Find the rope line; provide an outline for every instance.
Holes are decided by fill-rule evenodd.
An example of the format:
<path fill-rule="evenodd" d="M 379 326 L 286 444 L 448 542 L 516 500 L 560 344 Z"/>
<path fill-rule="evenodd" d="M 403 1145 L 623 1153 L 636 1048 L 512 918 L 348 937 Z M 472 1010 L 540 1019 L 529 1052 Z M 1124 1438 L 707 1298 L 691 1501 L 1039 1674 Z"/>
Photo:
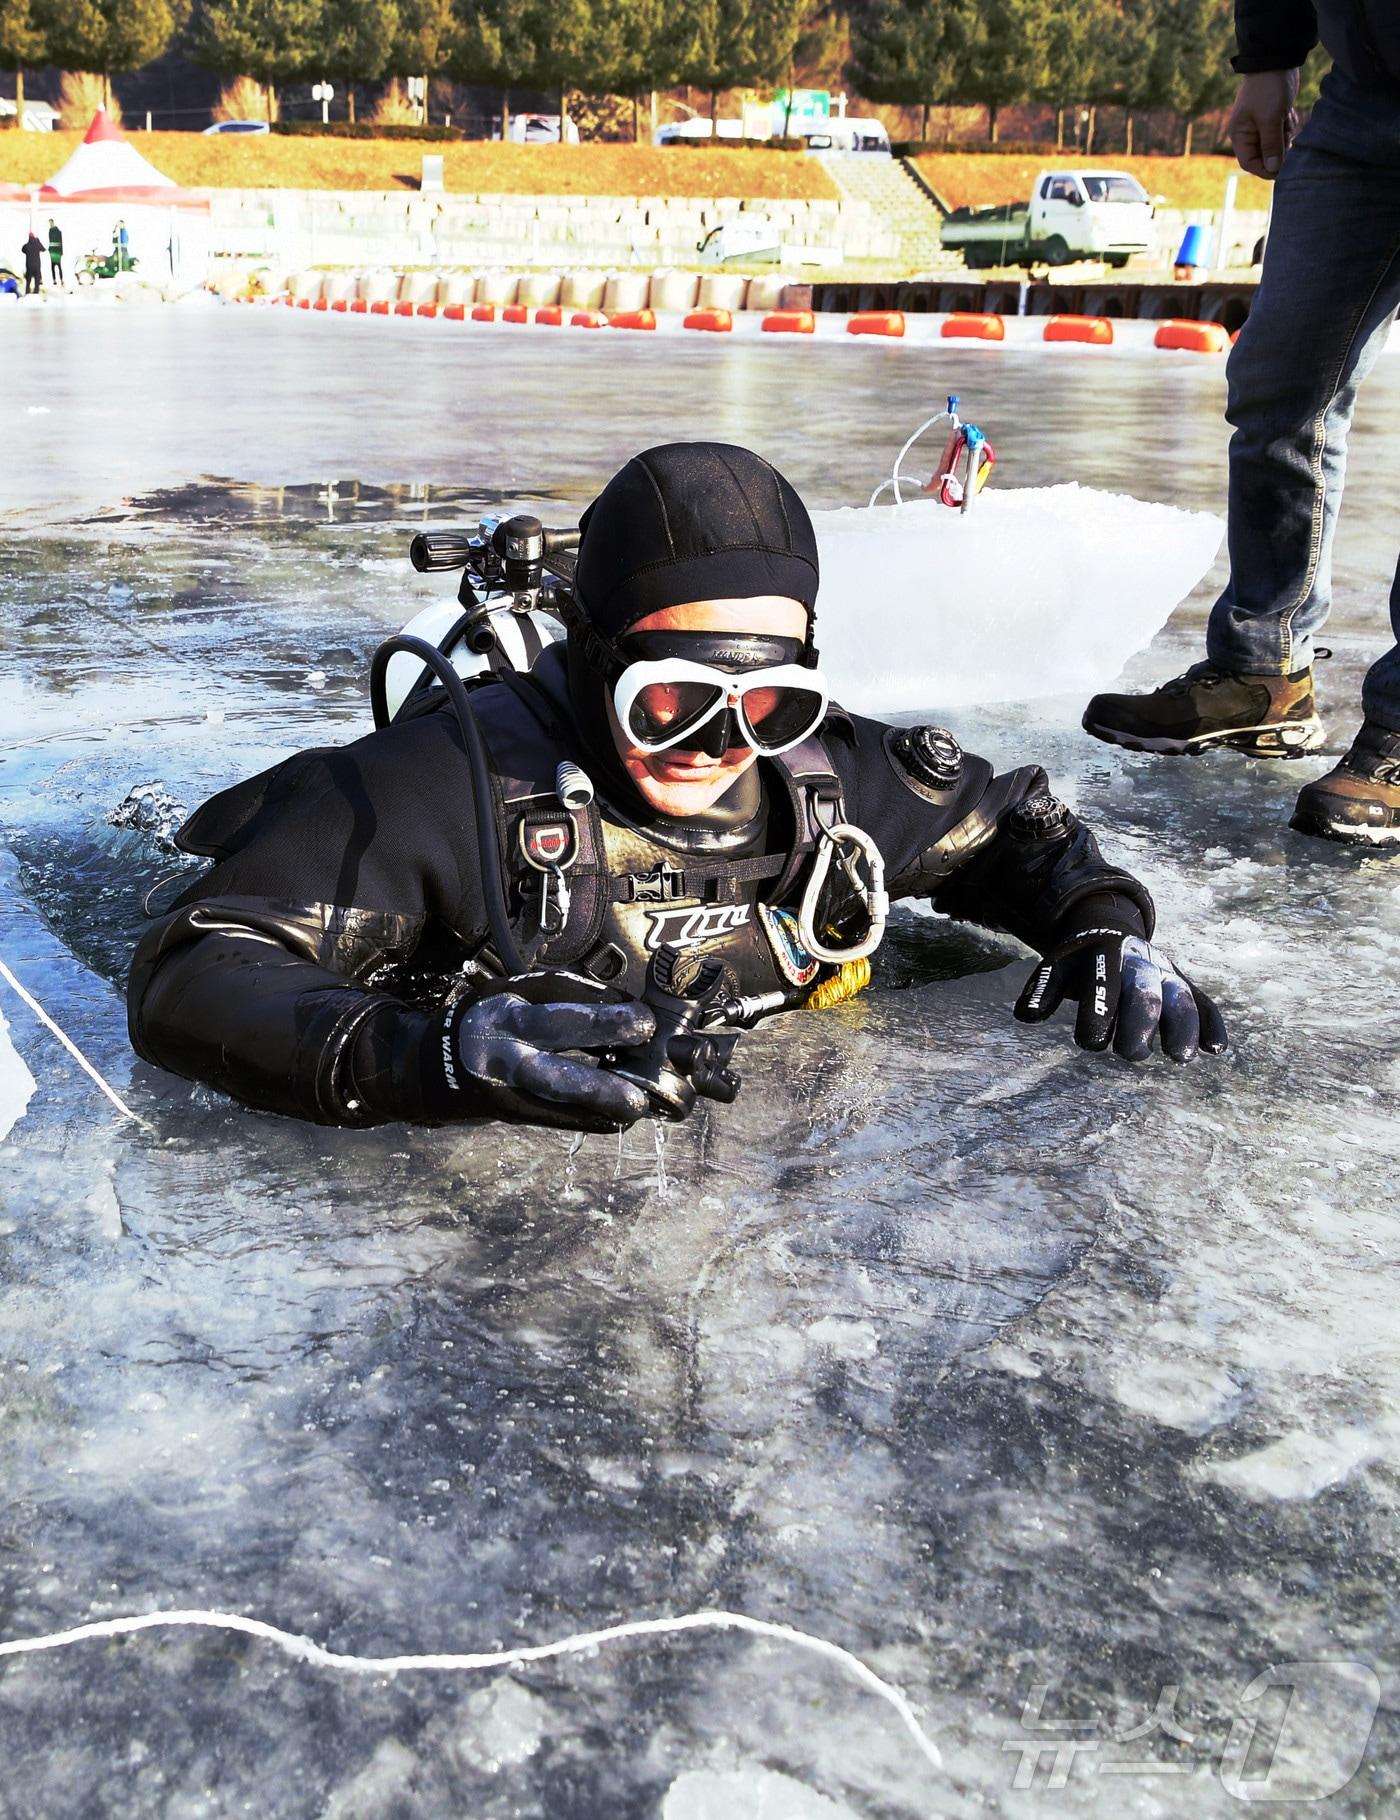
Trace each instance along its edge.
<path fill-rule="evenodd" d="M 351 1673 L 396 1675 L 408 1671 L 463 1672 L 502 1668 L 582 1653 L 622 1640 L 706 1629 L 740 1631 L 806 1650 L 833 1662 L 892 1707 L 924 1757 L 936 1769 L 943 1768 L 939 1748 L 921 1726 L 907 1697 L 898 1687 L 880 1677 L 862 1659 L 837 1644 L 794 1628 L 726 1610 L 704 1610 L 673 1617 L 629 1621 L 544 1644 L 485 1652 L 420 1654 L 374 1657 L 332 1651 L 308 1637 L 287 1631 L 260 1619 L 214 1610 L 171 1610 L 86 1623 L 67 1630 L 34 1637 L 0 1641 L 0 1658 L 21 1656 L 69 1647 L 90 1640 L 119 1637 L 159 1628 L 205 1628 L 241 1633 L 270 1643 L 308 1665 Z"/>
<path fill-rule="evenodd" d="M 123 1116 L 155 1136 L 154 1126 L 132 1110 L 100 1072 L 19 980 L 4 962 L 0 959 L 0 974 L 38 1019 L 58 1040 Z"/>

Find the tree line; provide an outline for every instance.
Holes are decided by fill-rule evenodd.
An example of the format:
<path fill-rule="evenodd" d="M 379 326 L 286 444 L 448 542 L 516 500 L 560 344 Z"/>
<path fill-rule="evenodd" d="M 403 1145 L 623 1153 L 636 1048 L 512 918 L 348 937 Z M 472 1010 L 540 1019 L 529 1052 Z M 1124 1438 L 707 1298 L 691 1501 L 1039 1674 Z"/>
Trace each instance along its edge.
<path fill-rule="evenodd" d="M 1181 120 L 1188 152 L 1193 123 L 1223 106 L 1232 92 L 1233 0 L 847 0 L 845 5 L 803 0 L 0 0 L 0 68 L 15 71 L 21 110 L 23 70 L 49 64 L 99 74 L 109 93 L 112 76 L 141 67 L 177 43 L 191 59 L 227 78 L 248 77 L 264 89 L 271 118 L 279 86 L 311 79 L 331 79 L 346 93 L 352 120 L 356 87 L 407 76 L 442 77 L 499 91 L 504 129 L 511 93 L 558 93 L 565 112 L 569 93 L 638 97 L 683 85 L 708 92 L 712 119 L 724 90 L 841 80 L 867 100 L 921 110 L 926 139 L 930 109 L 957 104 L 985 108 L 987 139 L 997 142 L 1002 110 L 1027 101 L 1050 105 L 1058 114 L 1060 142 L 1067 110 L 1087 110 L 1090 150 L 1096 110 L 1112 104 L 1124 109 L 1130 152 L 1134 113 L 1168 110 Z"/>

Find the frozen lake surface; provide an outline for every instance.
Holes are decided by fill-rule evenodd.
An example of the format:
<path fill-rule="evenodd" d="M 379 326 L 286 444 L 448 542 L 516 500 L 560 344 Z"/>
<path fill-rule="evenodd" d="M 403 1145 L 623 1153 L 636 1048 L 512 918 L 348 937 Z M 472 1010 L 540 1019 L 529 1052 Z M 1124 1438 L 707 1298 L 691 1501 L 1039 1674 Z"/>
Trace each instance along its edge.
<path fill-rule="evenodd" d="M 1397 993 L 1397 867 L 1288 832 L 1294 792 L 1350 742 L 1365 664 L 1381 647 L 1394 542 L 1396 363 L 1373 377 L 1358 422 L 1322 697 L 1330 756 L 1276 768 L 1229 755 L 1176 765 L 1099 746 L 1078 730 L 1082 697 L 927 713 L 1003 764 L 1034 760 L 1157 896 L 1163 944 L 1223 1002 L 1234 1042 L 1222 1062 L 1131 1070 L 1009 1017 L 1029 957 L 1012 942 L 901 911 L 869 995 L 837 1013 L 786 1018 L 742 1040 L 739 1102 L 609 1140 L 488 1127 L 334 1132 L 252 1114 L 130 1057 L 119 992 L 146 890 L 182 865 L 162 840 L 173 811 L 301 746 L 350 739 L 368 726 L 367 657 L 428 595 L 403 559 L 407 526 L 531 500 L 567 517 L 637 448 L 684 433 L 747 441 L 782 465 L 814 507 L 862 504 L 908 428 L 954 389 L 997 444 L 1002 486 L 1096 485 L 1203 512 L 1221 509 L 1223 369 L 1208 361 L 901 349 L 454 336 L 451 325 L 141 309 L 7 318 L 6 509 L 0 517 L 0 959 L 74 1037 L 150 1129 L 124 1120 L 2 981 L 0 1209 L 0 1642 L 160 1608 L 243 1612 L 353 1655 L 513 1649 L 636 1619 L 722 1608 L 837 1643 L 907 1695 L 944 1759 L 936 1772 L 890 1705 L 836 1662 L 781 1641 L 718 1631 L 625 1642 L 508 1672 L 350 1676 L 217 1631 L 164 1631 L 0 1662 L 0 1816 L 301 1820 L 473 1815 L 473 1820 L 843 1820 L 850 1816 L 1216 1816 L 1316 1796 L 1307 1812 L 1375 1818 L 1397 1803 Z M 1203 586 L 1128 674 L 1157 679 L 1193 661 L 1212 587 Z M 877 622 L 892 673 L 929 665 L 915 602 Z"/>

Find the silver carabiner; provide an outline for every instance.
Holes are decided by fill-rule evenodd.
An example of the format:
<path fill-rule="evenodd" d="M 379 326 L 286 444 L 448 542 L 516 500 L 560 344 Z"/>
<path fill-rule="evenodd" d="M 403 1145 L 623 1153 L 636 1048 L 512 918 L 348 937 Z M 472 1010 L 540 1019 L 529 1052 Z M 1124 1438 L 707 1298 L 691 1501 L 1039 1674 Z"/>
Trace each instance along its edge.
<path fill-rule="evenodd" d="M 798 910 L 798 935 L 804 949 L 816 959 L 837 965 L 863 958 L 874 952 L 882 940 L 890 903 L 884 884 L 884 860 L 872 837 L 853 824 L 838 822 L 819 830 L 817 849 Z M 820 899 L 833 863 L 838 860 L 849 884 L 870 917 L 870 927 L 861 941 L 849 947 L 833 948 L 824 944 L 815 928 Z M 856 861 L 863 858 L 868 868 L 868 881 L 861 880 Z"/>

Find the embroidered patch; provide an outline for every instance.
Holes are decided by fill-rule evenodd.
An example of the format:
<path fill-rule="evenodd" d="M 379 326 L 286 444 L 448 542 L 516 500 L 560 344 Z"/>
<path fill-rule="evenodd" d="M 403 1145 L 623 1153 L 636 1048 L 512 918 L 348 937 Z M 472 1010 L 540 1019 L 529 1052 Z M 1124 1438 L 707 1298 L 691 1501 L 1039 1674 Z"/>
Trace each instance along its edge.
<path fill-rule="evenodd" d="M 750 907 L 747 903 L 729 905 L 684 907 L 648 913 L 647 950 L 653 952 L 668 944 L 681 948 L 693 946 L 722 937 L 747 924 L 750 919 Z"/>
<path fill-rule="evenodd" d="M 808 954 L 798 938 L 797 917 L 790 910 L 769 907 L 760 903 L 757 907 L 759 919 L 781 974 L 793 986 L 809 985 L 818 972 L 820 963 Z"/>

